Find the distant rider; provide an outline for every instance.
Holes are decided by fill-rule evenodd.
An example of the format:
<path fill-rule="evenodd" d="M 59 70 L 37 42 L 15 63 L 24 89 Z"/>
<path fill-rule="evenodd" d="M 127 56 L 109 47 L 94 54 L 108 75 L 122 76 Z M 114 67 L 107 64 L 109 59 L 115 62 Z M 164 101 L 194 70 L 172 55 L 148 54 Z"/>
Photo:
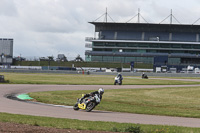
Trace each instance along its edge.
<path fill-rule="evenodd" d="M 118 77 L 121 81 L 123 79 L 122 75 L 119 73 L 118 72 L 117 79 Z"/>
<path fill-rule="evenodd" d="M 142 76 L 142 80 L 144 78 L 148 78 L 148 77 L 143 71 Z"/>
<path fill-rule="evenodd" d="M 95 94 L 99 94 L 101 100 L 102 98 L 102 96 L 104 92 L 104 89 L 103 88 L 99 88 L 99 90 L 97 91 L 91 92 L 90 94 L 86 94 L 81 98 L 81 102 L 84 98 L 91 96 L 94 96 Z"/>
<path fill-rule="evenodd" d="M 142 76 L 143 79 L 145 75 L 143 71 Z"/>
<path fill-rule="evenodd" d="M 121 74 L 119 72 L 117 76 L 117 77 L 121 82 L 122 83 L 123 78 Z"/>

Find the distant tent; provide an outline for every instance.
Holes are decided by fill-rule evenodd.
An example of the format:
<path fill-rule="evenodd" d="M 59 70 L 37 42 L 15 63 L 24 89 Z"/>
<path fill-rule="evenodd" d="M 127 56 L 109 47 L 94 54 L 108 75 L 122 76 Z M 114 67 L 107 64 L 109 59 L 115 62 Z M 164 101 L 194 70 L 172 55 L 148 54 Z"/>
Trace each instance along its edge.
<path fill-rule="evenodd" d="M 54 61 L 54 57 L 52 56 L 48 56 L 49 61 Z"/>
<path fill-rule="evenodd" d="M 49 59 L 44 57 L 40 57 L 39 60 L 42 61 L 49 61 Z"/>
<path fill-rule="evenodd" d="M 77 62 L 84 62 L 84 61 L 80 56 L 79 54 L 75 59 L 74 61 Z"/>
<path fill-rule="evenodd" d="M 68 61 L 66 56 L 63 54 L 58 54 L 58 58 L 55 60 L 60 61 Z"/>

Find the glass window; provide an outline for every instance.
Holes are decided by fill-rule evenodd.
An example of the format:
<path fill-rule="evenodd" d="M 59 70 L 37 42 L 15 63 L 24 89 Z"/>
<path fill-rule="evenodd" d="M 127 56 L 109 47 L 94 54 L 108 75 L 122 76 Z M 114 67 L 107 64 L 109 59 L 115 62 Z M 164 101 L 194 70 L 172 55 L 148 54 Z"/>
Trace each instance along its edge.
<path fill-rule="evenodd" d="M 172 46 L 169 44 L 160 44 L 160 47 L 163 48 L 170 48 Z"/>
<path fill-rule="evenodd" d="M 180 58 L 168 58 L 168 63 L 171 64 L 179 64 L 181 62 Z"/>
<path fill-rule="evenodd" d="M 103 49 L 99 49 L 93 48 L 93 51 L 103 51 Z"/>
<path fill-rule="evenodd" d="M 146 50 L 144 49 L 138 49 L 137 52 L 142 53 L 146 53 Z"/>
<path fill-rule="evenodd" d="M 113 57 L 111 56 L 103 56 L 103 62 L 113 62 Z"/>
<path fill-rule="evenodd" d="M 191 48 L 191 45 L 187 44 L 182 44 L 182 48 Z"/>
<path fill-rule="evenodd" d="M 105 46 L 109 46 L 108 47 L 110 46 L 113 47 L 117 45 L 114 43 L 105 43 Z"/>
<path fill-rule="evenodd" d="M 157 53 L 157 50 L 146 50 L 147 53 Z"/>
<path fill-rule="evenodd" d="M 149 46 L 153 48 L 158 48 L 159 46 L 159 44 L 150 44 Z"/>
<path fill-rule="evenodd" d="M 125 57 L 125 62 L 128 63 L 132 62 L 133 60 L 135 63 L 135 57 Z"/>
<path fill-rule="evenodd" d="M 97 42 L 93 43 L 93 46 L 104 46 L 104 43 L 100 42 Z"/>
<path fill-rule="evenodd" d="M 200 51 L 188 51 L 188 53 L 193 54 L 197 54 L 198 56 L 199 52 Z"/>
<path fill-rule="evenodd" d="M 138 44 L 130 43 L 128 43 L 127 46 L 130 47 L 138 47 Z"/>
<path fill-rule="evenodd" d="M 138 44 L 139 47 L 149 47 L 149 44 Z"/>
<path fill-rule="evenodd" d="M 181 48 L 181 44 L 172 44 L 172 48 Z"/>
<path fill-rule="evenodd" d="M 104 57 L 100 56 L 92 56 L 91 59 L 93 61 L 103 61 L 102 58 Z"/>
<path fill-rule="evenodd" d="M 91 59 L 91 55 L 86 55 L 85 58 L 86 61 L 93 61 Z"/>
<path fill-rule="evenodd" d="M 112 49 L 105 49 L 105 51 L 112 51 Z"/>
<path fill-rule="evenodd" d="M 158 50 L 159 53 L 170 53 L 172 51 L 168 50 Z"/>
<path fill-rule="evenodd" d="M 200 49 L 200 45 L 193 45 L 193 48 L 196 49 Z"/>
<path fill-rule="evenodd" d="M 131 52 L 137 52 L 137 49 L 132 49 Z"/>
<path fill-rule="evenodd" d="M 117 43 L 117 46 L 120 47 L 125 47 L 127 45 L 124 43 Z"/>
<path fill-rule="evenodd" d="M 112 52 L 118 52 L 118 49 L 112 49 Z"/>
<path fill-rule="evenodd" d="M 184 53 L 184 51 L 180 50 L 172 50 L 169 52 L 174 53 Z"/>
<path fill-rule="evenodd" d="M 124 57 L 114 57 L 113 60 L 114 58 L 114 62 L 124 62 Z"/>
<path fill-rule="evenodd" d="M 127 52 L 132 52 L 132 50 L 130 49 L 125 49 L 122 51 Z"/>

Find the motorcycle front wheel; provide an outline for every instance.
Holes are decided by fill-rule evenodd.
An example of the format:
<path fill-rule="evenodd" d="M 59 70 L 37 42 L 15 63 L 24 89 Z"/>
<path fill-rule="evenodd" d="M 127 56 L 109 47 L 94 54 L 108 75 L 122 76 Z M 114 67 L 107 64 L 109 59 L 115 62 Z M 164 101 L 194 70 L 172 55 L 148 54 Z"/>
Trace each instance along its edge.
<path fill-rule="evenodd" d="M 74 110 L 79 110 L 78 103 L 76 103 L 73 107 Z"/>
<path fill-rule="evenodd" d="M 92 111 L 95 107 L 96 104 L 94 102 L 90 102 L 90 104 L 89 102 L 86 108 L 87 113 L 88 112 Z"/>

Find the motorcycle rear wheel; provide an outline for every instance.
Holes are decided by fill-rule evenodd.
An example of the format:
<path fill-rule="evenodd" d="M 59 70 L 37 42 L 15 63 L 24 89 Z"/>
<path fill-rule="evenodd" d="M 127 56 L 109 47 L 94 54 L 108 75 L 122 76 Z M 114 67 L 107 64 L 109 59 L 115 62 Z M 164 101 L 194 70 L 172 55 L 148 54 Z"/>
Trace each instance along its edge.
<path fill-rule="evenodd" d="M 90 104 L 89 102 L 86 108 L 87 113 L 88 112 L 92 111 L 95 107 L 96 104 L 94 102 L 90 102 Z"/>

